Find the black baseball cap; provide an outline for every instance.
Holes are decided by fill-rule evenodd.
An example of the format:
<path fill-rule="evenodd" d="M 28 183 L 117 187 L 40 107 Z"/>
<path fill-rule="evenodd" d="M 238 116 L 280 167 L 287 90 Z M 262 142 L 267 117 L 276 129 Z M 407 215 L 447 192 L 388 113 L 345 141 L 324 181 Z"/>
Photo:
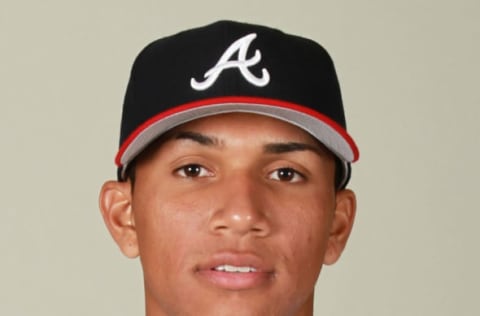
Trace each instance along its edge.
<path fill-rule="evenodd" d="M 344 112 L 340 89 L 332 59 L 324 48 L 312 40 L 288 34 L 268 27 L 230 21 L 220 21 L 203 27 L 192 29 L 154 41 L 141 51 L 133 65 L 124 101 L 121 125 L 120 147 L 115 160 L 118 167 L 118 180 L 125 180 L 125 172 L 130 163 L 150 144 L 162 134 L 179 125 L 200 118 L 223 113 L 242 112 L 260 114 L 288 122 L 308 132 L 330 150 L 341 162 L 343 172 L 340 187 L 345 187 L 350 177 L 350 164 L 358 159 L 359 152 L 354 141 L 347 132 Z"/>

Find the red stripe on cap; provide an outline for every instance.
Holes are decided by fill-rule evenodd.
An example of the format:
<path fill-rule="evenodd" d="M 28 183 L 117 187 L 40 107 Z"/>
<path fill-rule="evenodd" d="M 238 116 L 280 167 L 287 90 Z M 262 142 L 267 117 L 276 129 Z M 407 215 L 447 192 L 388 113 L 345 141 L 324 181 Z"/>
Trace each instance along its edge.
<path fill-rule="evenodd" d="M 353 152 L 354 156 L 353 162 L 357 161 L 359 157 L 359 151 L 354 141 L 344 128 L 330 118 L 316 111 L 304 106 L 280 100 L 274 99 L 256 97 L 236 96 L 230 96 L 228 97 L 220 97 L 200 100 L 171 108 L 152 117 L 143 123 L 134 130 L 121 145 L 119 150 L 115 158 L 115 162 L 118 167 L 122 166 L 121 161 L 121 157 L 129 146 L 137 137 L 141 133 L 153 124 L 161 120 L 174 114 L 180 113 L 192 109 L 207 106 L 222 104 L 231 104 L 236 103 L 256 105 L 274 106 L 294 110 L 314 117 L 325 123 L 339 133 L 349 145 Z"/>

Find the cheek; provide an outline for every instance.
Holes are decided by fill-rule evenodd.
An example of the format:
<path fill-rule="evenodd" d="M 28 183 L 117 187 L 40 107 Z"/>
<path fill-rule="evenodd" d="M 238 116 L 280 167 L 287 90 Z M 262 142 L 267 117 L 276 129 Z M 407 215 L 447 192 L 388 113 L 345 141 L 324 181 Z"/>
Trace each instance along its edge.
<path fill-rule="evenodd" d="M 187 264 L 187 253 L 193 249 L 197 249 L 201 250 L 201 236 L 199 235 L 206 223 L 208 211 L 210 203 L 206 199 L 199 200 L 187 194 L 176 195 L 164 190 L 162 195 L 156 194 L 146 194 L 141 198 L 134 200 L 134 212 L 141 257 L 143 261 L 147 264 L 167 265 L 181 269 Z"/>
<path fill-rule="evenodd" d="M 285 251 L 289 251 L 288 257 L 292 258 L 293 266 L 304 272 L 305 268 L 319 269 L 323 262 L 323 258 L 327 245 L 332 222 L 333 204 L 329 199 L 324 199 L 317 197 L 311 197 L 309 198 L 295 199 L 300 202 L 294 204 L 290 202 L 290 207 L 286 208 L 282 208 L 282 215 L 279 219 L 279 231 L 284 232 L 280 243 L 290 246 Z M 302 261 L 297 259 L 302 257 Z"/>

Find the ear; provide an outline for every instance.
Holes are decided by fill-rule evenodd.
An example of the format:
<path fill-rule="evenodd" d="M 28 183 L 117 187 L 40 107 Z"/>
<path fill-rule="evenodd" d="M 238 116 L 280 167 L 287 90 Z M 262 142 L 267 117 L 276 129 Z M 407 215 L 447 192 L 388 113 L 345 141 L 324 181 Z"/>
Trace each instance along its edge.
<path fill-rule="evenodd" d="M 131 191 L 131 186 L 130 182 L 107 181 L 101 188 L 99 199 L 99 206 L 105 223 L 110 233 L 124 255 L 130 258 L 136 258 L 139 254 L 137 238 L 131 200 L 132 196 Z"/>
<path fill-rule="evenodd" d="M 356 210 L 356 198 L 354 192 L 348 189 L 337 192 L 336 197 L 336 206 L 330 232 L 327 249 L 325 254 L 324 263 L 328 265 L 335 263 L 339 258 L 345 247 L 353 226 Z"/>

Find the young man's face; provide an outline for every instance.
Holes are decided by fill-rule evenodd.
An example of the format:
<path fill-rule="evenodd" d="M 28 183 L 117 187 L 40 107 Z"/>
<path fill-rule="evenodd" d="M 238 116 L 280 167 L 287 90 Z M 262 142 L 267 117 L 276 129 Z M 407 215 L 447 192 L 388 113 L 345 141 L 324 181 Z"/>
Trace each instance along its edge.
<path fill-rule="evenodd" d="M 269 117 L 250 114 L 225 114 L 196 120 L 175 128 L 163 142 L 137 162 L 135 171 L 136 179 L 132 190 L 131 183 L 107 182 L 102 189 L 101 206 L 106 223 L 123 252 L 130 257 L 140 256 L 144 274 L 147 315 L 312 315 L 314 286 L 323 264 L 330 264 L 336 261 L 344 247 L 351 229 L 355 211 L 355 198 L 352 192 L 347 190 L 336 192 L 334 186 L 334 158 L 305 131 L 289 124 Z"/>

